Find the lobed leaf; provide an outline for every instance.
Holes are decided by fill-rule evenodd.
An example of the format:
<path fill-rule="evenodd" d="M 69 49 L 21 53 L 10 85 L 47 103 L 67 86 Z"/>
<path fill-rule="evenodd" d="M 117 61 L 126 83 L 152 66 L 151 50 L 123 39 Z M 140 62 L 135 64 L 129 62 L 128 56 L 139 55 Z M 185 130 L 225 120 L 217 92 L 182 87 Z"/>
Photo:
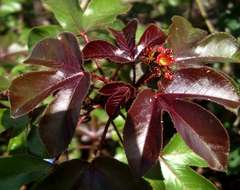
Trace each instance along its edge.
<path fill-rule="evenodd" d="M 144 32 L 139 41 L 137 48 L 137 55 L 139 55 L 145 48 L 150 47 L 154 47 L 156 45 L 161 45 L 165 42 L 166 38 L 166 37 L 165 33 L 156 26 L 157 25 L 152 24 L 148 26 L 148 27 Z"/>
<path fill-rule="evenodd" d="M 83 52 L 85 59 L 98 58 L 105 58 L 117 63 L 128 63 L 135 62 L 138 58 L 142 51 L 147 48 L 157 45 L 161 45 L 164 43 L 166 36 L 158 27 L 154 25 L 150 25 L 145 31 L 140 39 L 138 45 L 135 44 L 136 30 L 137 24 L 136 20 L 132 20 L 127 24 L 128 25 L 121 30 L 123 31 L 117 31 L 113 29 L 110 29 L 116 40 L 117 46 L 116 47 L 109 43 L 105 41 L 99 40 L 91 41 L 84 47 Z"/>
<path fill-rule="evenodd" d="M 167 43 L 169 47 L 173 50 L 176 61 L 175 62 L 179 64 L 184 64 L 189 63 L 193 65 L 196 63 L 200 63 L 223 62 L 240 62 L 240 45 L 234 37 L 229 34 L 220 32 L 212 34 L 207 36 L 206 32 L 197 28 L 194 28 L 191 23 L 182 17 L 178 16 L 173 16 L 172 23 L 169 30 L 169 34 L 167 39 Z"/>
<path fill-rule="evenodd" d="M 164 160 L 169 161 L 174 164 L 180 165 L 184 165 L 200 167 L 206 167 L 208 166 L 206 161 L 192 151 L 186 144 L 179 134 L 175 134 L 164 148 L 164 149 L 161 156 Z"/>
<path fill-rule="evenodd" d="M 50 155 L 57 156 L 61 152 L 65 151 L 73 136 L 80 112 L 80 108 L 82 103 L 84 99 L 87 94 L 90 84 L 90 76 L 88 73 L 84 73 L 84 76 L 71 80 L 71 84 L 67 85 L 57 93 L 54 100 L 48 107 L 43 117 L 40 122 L 40 127 L 39 129 L 40 135 Z"/>
<path fill-rule="evenodd" d="M 105 108 L 109 116 L 113 118 L 117 116 L 120 110 L 121 106 L 123 106 L 125 105 L 131 100 L 135 93 L 135 90 L 131 85 L 123 83 L 118 82 L 115 82 L 107 84 L 104 86 L 99 91 L 99 93 L 105 96 L 109 96 L 105 105 Z"/>
<path fill-rule="evenodd" d="M 113 22 L 118 15 L 123 13 L 127 12 L 129 8 L 127 4 L 125 4 L 120 0 L 111 0 L 111 2 L 108 1 L 110 0 L 91 0 L 89 4 L 83 14 L 82 22 L 82 26 L 85 31 L 87 31 L 98 28 L 104 26 L 105 26 Z"/>
<path fill-rule="evenodd" d="M 197 173 L 189 167 L 187 166 L 175 164 L 174 162 L 168 161 L 164 159 L 161 159 L 161 169 L 165 180 L 164 181 L 166 190 L 178 190 L 182 189 L 187 190 L 199 189 L 210 190 L 217 190 L 217 188 L 208 180 L 202 176 Z"/>
<path fill-rule="evenodd" d="M 124 51 L 119 48 L 118 48 L 107 42 L 102 40 L 94 40 L 96 41 L 92 41 L 87 44 L 82 51 L 84 55 L 84 59 L 89 60 L 87 59 L 100 58 L 104 58 L 108 59 L 113 62 L 120 63 L 126 63 L 131 62 L 133 61 L 129 52 Z"/>
<path fill-rule="evenodd" d="M 124 143 L 124 147 L 128 161 L 130 167 L 137 176 L 141 176 L 148 170 L 152 167 L 158 158 L 161 149 L 162 143 L 162 132 L 161 111 L 161 107 L 158 106 L 157 99 L 154 97 L 155 93 L 150 90 L 143 90 L 137 97 L 129 110 L 123 133 Z"/>
<path fill-rule="evenodd" d="M 80 7 L 79 2 L 78 0 L 44 0 L 44 1 L 48 6 L 54 14 L 59 23 L 62 27 L 68 31 L 78 33 L 82 30 L 82 18 L 83 12 Z"/>
<path fill-rule="evenodd" d="M 136 20 L 132 20 L 121 30 L 123 31 L 118 31 L 110 28 L 111 33 L 112 33 L 116 40 L 116 42 L 119 48 L 125 51 L 130 55 L 131 59 L 134 59 L 136 48 L 135 38 L 137 26 L 137 22 Z"/>
<path fill-rule="evenodd" d="M 80 111 L 81 104 L 88 91 L 90 84 L 90 78 L 89 73 L 83 71 L 82 61 L 82 57 L 77 40 L 71 33 L 61 33 L 57 39 L 48 38 L 43 40 L 36 45 L 28 59 L 25 61 L 26 63 L 43 65 L 57 70 L 44 71 L 28 73 L 21 76 L 13 81 L 10 87 L 10 98 L 12 113 L 13 117 L 18 117 L 29 112 L 33 109 L 44 99 L 51 94 L 56 93 L 55 99 L 48 107 L 43 118 L 40 120 L 40 135 L 51 156 L 56 156 L 60 153 L 65 150 L 71 139 L 75 128 Z"/>
<path fill-rule="evenodd" d="M 124 189 L 128 190 L 137 189 L 142 190 L 146 190 L 151 189 L 149 185 L 142 179 L 137 181 L 131 174 L 129 168 L 124 164 L 116 160 L 110 158 L 104 157 L 98 157 L 90 163 L 77 160 L 73 160 L 63 163 L 56 168 L 56 170 L 41 182 L 36 189 L 52 190 L 53 189 L 65 190 L 68 189 L 91 189 L 120 190 Z M 59 181 L 60 177 L 63 180 Z"/>
<path fill-rule="evenodd" d="M 215 170 L 222 171 L 226 170 L 228 158 L 229 150 L 229 139 L 228 135 L 226 131 L 219 120 L 212 114 L 208 111 L 198 105 L 194 103 L 189 102 L 175 99 L 165 96 L 161 96 L 159 102 L 170 115 L 175 127 L 186 143 L 193 151 L 203 158 L 208 162 L 209 167 Z"/>
<path fill-rule="evenodd" d="M 237 108 L 240 106 L 239 89 L 230 78 L 223 74 L 219 72 L 217 72 L 213 69 L 208 67 L 201 68 L 190 68 L 178 70 L 174 74 L 173 80 L 167 80 L 160 84 L 160 87 L 167 96 L 171 96 L 177 98 L 186 98 L 199 99 L 203 99 L 215 102 L 221 105 L 232 108 Z"/>

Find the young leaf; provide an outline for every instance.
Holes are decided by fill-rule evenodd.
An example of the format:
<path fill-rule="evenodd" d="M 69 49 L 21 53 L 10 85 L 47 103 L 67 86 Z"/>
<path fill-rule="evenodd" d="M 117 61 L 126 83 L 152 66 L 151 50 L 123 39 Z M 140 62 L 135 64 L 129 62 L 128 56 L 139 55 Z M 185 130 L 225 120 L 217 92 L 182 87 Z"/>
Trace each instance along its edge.
<path fill-rule="evenodd" d="M 136 61 L 143 50 L 149 47 L 157 45 L 162 45 L 164 42 L 166 37 L 164 33 L 155 25 L 151 25 L 146 29 L 137 45 L 135 45 L 135 37 L 137 24 L 135 20 L 128 22 L 127 26 L 122 29 L 122 31 L 118 31 L 111 29 L 110 30 L 116 38 L 117 47 L 105 41 L 101 40 L 97 40 L 89 42 L 83 49 L 84 59 L 99 58 L 105 58 L 117 63 L 130 63 Z"/>
<path fill-rule="evenodd" d="M 79 2 L 78 0 L 44 0 L 44 1 L 49 7 L 54 14 L 56 18 L 62 27 L 68 31 L 77 33 L 78 34 L 82 29 L 82 17 L 83 13 L 80 7 Z"/>
<path fill-rule="evenodd" d="M 111 0 L 111 2 L 108 0 L 91 0 L 89 4 L 84 12 L 82 20 L 83 23 L 82 23 L 84 30 L 88 31 L 94 29 L 98 28 L 101 26 L 105 26 L 113 22 L 118 15 L 126 12 L 130 8 L 120 0 Z"/>
<path fill-rule="evenodd" d="M 166 189 L 167 190 L 178 190 L 182 189 L 187 190 L 201 189 L 208 190 L 217 190 L 217 189 L 212 183 L 202 176 L 198 174 L 193 170 L 190 167 L 182 165 L 178 165 L 173 162 L 164 160 L 165 159 L 161 159 L 161 169 L 165 180 L 164 181 Z"/>
<path fill-rule="evenodd" d="M 99 92 L 100 93 L 105 96 L 109 96 L 106 103 L 105 108 L 109 116 L 113 118 L 116 117 L 120 110 L 121 106 L 123 106 L 128 103 L 128 102 L 134 95 L 135 91 L 133 87 L 127 84 L 123 83 L 116 82 L 114 83 L 110 83 L 104 86 Z"/>
<path fill-rule="evenodd" d="M 13 156 L 9 157 L 4 157 L 0 158 L 0 179 L 1 177 L 0 189 L 10 189 L 8 190 L 19 189 L 23 185 L 39 179 L 40 178 L 46 176 L 49 171 L 51 167 L 51 165 L 44 161 L 31 156 Z"/>
<path fill-rule="evenodd" d="M 173 80 L 166 80 L 160 84 L 160 87 L 167 96 L 171 96 L 177 98 L 186 98 L 199 99 L 203 99 L 215 102 L 221 105 L 232 108 L 238 108 L 240 105 L 239 91 L 238 88 L 229 77 L 219 72 L 217 72 L 213 69 L 208 67 L 204 67 L 202 68 L 191 68 L 183 69 L 179 70 L 174 73 Z"/>
<path fill-rule="evenodd" d="M 182 17 L 176 16 L 172 18 L 172 23 L 170 27 L 167 42 L 168 46 L 173 50 L 175 57 L 177 63 L 187 63 L 194 64 L 195 62 L 202 63 L 207 62 L 205 63 L 218 62 L 240 62 L 240 45 L 234 37 L 229 34 L 225 33 L 215 33 L 208 36 L 206 32 L 202 30 L 192 27 L 191 23 Z"/>
<path fill-rule="evenodd" d="M 132 176 L 128 167 L 124 164 L 116 160 L 110 158 L 104 157 L 99 157 L 92 161 L 92 163 L 89 163 L 78 160 L 73 160 L 63 163 L 57 167 L 55 171 L 48 176 L 42 183 L 40 183 L 36 189 L 41 189 L 48 190 L 57 189 L 61 190 L 72 189 L 89 189 L 120 190 L 124 189 L 129 190 L 135 189 L 144 190 L 151 190 L 150 186 L 142 179 L 137 180 Z M 60 182 L 59 179 L 63 179 Z"/>
<path fill-rule="evenodd" d="M 142 176 L 145 172 L 151 168 L 158 158 L 161 149 L 162 143 L 162 130 L 161 113 L 161 109 L 158 105 L 157 100 L 154 96 L 156 94 L 150 90 L 144 90 L 139 94 L 129 110 L 123 133 L 124 141 L 124 147 L 129 164 L 134 173 L 138 176 Z"/>
<path fill-rule="evenodd" d="M 222 171 L 226 170 L 228 158 L 229 150 L 229 139 L 228 135 L 226 131 L 219 120 L 212 114 L 208 111 L 198 105 L 194 103 L 189 102 L 175 99 L 166 96 L 159 98 L 160 103 L 164 108 L 170 115 L 173 121 L 175 127 L 186 143 L 193 151 L 203 158 L 208 162 L 209 167 L 215 170 Z"/>
<path fill-rule="evenodd" d="M 179 165 L 186 165 L 200 167 L 206 167 L 208 166 L 206 161 L 192 151 L 186 144 L 179 134 L 175 134 L 171 139 L 167 145 L 165 146 L 163 151 L 162 152 L 162 158 L 163 158 L 168 161 L 172 161 L 170 162 Z"/>
<path fill-rule="evenodd" d="M 198 174 L 189 167 L 190 166 L 206 167 L 206 162 L 192 151 L 184 142 L 180 136 L 177 133 L 164 148 L 160 160 L 161 168 L 164 179 L 165 186 L 167 190 L 175 190 L 184 189 L 188 190 L 197 189 L 212 190 L 216 190 L 213 184 L 203 177 Z"/>
<path fill-rule="evenodd" d="M 83 71 L 82 62 L 82 57 L 77 40 L 71 33 L 63 33 L 58 36 L 58 39 L 47 38 L 37 44 L 34 48 L 29 58 L 25 61 L 26 63 L 42 65 L 56 69 L 52 71 L 44 71 L 29 73 L 21 76 L 13 81 L 10 87 L 10 98 L 12 113 L 13 117 L 18 117 L 29 112 L 33 109 L 44 99 L 52 93 L 57 92 L 54 100 L 48 107 L 40 123 L 40 135 L 50 154 L 54 156 L 65 150 L 71 139 L 75 128 L 82 101 L 87 94 L 90 83 L 90 74 Z"/>

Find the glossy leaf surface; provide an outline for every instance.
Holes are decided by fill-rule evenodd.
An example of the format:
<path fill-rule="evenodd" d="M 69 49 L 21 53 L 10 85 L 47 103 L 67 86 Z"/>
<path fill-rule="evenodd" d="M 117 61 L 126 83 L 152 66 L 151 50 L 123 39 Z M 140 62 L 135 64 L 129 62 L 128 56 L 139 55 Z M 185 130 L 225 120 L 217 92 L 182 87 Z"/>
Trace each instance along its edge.
<path fill-rule="evenodd" d="M 160 100 L 160 104 L 164 107 L 163 109 L 168 111 L 173 121 L 175 127 L 186 143 L 193 151 L 203 158 L 208 162 L 209 167 L 215 170 L 222 171 L 226 170 L 229 151 L 229 139 L 228 135 L 226 131 L 219 120 L 212 114 L 208 111 L 196 104 L 190 102 L 178 100 L 174 100 L 170 98 L 165 97 Z"/>
<path fill-rule="evenodd" d="M 44 176 L 47 175 L 51 167 L 51 165 L 41 159 L 29 156 L 12 156 L 10 157 L 0 158 L 0 179 L 1 177 L 0 189 L 6 189 L 13 190 L 18 189 L 24 184 L 26 184 L 30 182 L 35 181 Z"/>
<path fill-rule="evenodd" d="M 58 166 L 55 171 L 51 174 L 40 184 L 39 184 L 37 189 L 42 189 L 46 190 L 57 189 L 61 190 L 72 189 L 84 189 L 94 190 L 98 189 L 111 190 L 121 190 L 123 189 L 130 190 L 134 189 L 145 190 L 151 189 L 149 185 L 145 181 L 141 179 L 137 181 L 131 174 L 129 168 L 124 164 L 116 160 L 109 158 L 104 157 L 100 157 L 95 159 L 92 163 L 89 163 L 78 160 L 72 160 L 68 162 L 65 162 Z M 60 178 L 63 180 L 59 181 L 59 179 Z"/>
<path fill-rule="evenodd" d="M 162 143 L 162 135 L 161 112 L 161 108 L 158 104 L 156 98 L 154 98 L 155 93 L 150 90 L 144 90 L 139 94 L 128 112 L 127 120 L 126 121 L 123 135 L 124 139 L 124 146 L 129 165 L 133 171 L 137 176 L 142 176 L 145 172 L 151 168 L 158 158 L 161 149 Z"/>
<path fill-rule="evenodd" d="M 194 28 L 189 21 L 179 16 L 175 16 L 172 20 L 172 24 L 171 24 L 167 41 L 168 46 L 173 50 L 175 57 L 177 63 L 189 63 L 193 65 L 197 63 L 202 63 L 207 62 L 205 63 L 216 62 L 240 62 L 240 45 L 234 37 L 229 34 L 225 33 L 215 33 L 207 36 L 206 32 L 197 28 Z"/>
<path fill-rule="evenodd" d="M 234 82 L 225 75 L 213 69 L 208 67 L 202 68 L 191 68 L 178 70 L 174 74 L 173 80 L 168 80 L 164 81 L 160 87 L 167 96 L 171 96 L 177 98 L 186 98 L 199 99 L 203 99 L 215 102 L 221 105 L 232 108 L 236 108 L 240 106 L 239 92 L 238 88 Z"/>
<path fill-rule="evenodd" d="M 164 178 L 165 186 L 166 190 L 178 190 L 182 189 L 187 190 L 199 189 L 210 190 L 217 190 L 217 189 L 212 183 L 202 176 L 197 173 L 189 167 L 188 166 L 178 165 L 169 161 L 162 159 L 161 162 L 161 167 Z"/>
<path fill-rule="evenodd" d="M 180 136 L 177 134 L 172 137 L 169 143 L 165 146 L 161 155 L 160 163 L 165 185 L 166 190 L 192 189 L 201 189 L 216 190 L 213 184 L 206 179 L 195 172 L 188 166 L 192 166 L 205 167 L 207 163 L 201 158 L 194 153 L 184 142 Z"/>
<path fill-rule="evenodd" d="M 48 107 L 43 117 L 40 122 L 40 135 L 50 154 L 54 156 L 65 150 L 71 139 L 76 125 L 80 110 L 81 104 L 86 94 L 87 94 L 90 83 L 90 78 L 89 74 L 83 71 L 82 64 L 82 58 L 77 41 L 71 33 L 63 33 L 58 36 L 58 39 L 48 38 L 38 43 L 34 48 L 29 58 L 25 61 L 26 63 L 42 65 L 54 68 L 55 70 L 35 72 L 25 74 L 14 80 L 10 88 L 10 97 L 12 113 L 13 116 L 18 117 L 29 112 L 37 106 L 40 102 L 51 94 L 57 92 L 53 101 Z"/>
<path fill-rule="evenodd" d="M 107 103 L 106 101 L 105 108 L 106 110 L 110 118 L 111 117 L 115 117 L 119 113 L 121 106 L 124 106 L 128 101 L 134 97 L 134 89 L 131 85 L 123 83 L 117 82 L 113 83 L 110 83 L 106 85 L 101 89 L 98 92 L 105 96 L 108 96 Z"/>
<path fill-rule="evenodd" d="M 113 29 L 110 29 L 116 40 L 117 47 L 113 45 L 108 42 L 100 40 L 91 41 L 84 47 L 83 52 L 85 59 L 98 58 L 105 58 L 118 63 L 127 63 L 136 61 L 141 52 L 148 47 L 156 45 L 162 45 L 165 39 L 165 35 L 158 27 L 154 25 L 150 25 L 145 31 L 140 39 L 139 43 L 135 46 L 135 39 L 137 23 L 134 19 L 128 23 L 126 27 L 121 30 L 123 31 L 117 31 Z"/>
<path fill-rule="evenodd" d="M 170 162 L 179 165 L 186 165 L 200 167 L 206 167 L 208 166 L 206 161 L 204 160 L 190 149 L 186 144 L 179 134 L 175 134 L 164 148 L 162 152 L 162 157 L 165 160 L 172 161 Z"/>

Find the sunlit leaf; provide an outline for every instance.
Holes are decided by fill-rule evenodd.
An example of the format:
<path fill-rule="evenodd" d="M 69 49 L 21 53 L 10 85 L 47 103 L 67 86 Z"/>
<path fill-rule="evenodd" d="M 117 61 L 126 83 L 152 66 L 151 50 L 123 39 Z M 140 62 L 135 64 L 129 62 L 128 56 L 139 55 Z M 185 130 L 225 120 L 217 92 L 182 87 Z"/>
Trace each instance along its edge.
<path fill-rule="evenodd" d="M 148 170 L 152 167 L 158 158 L 161 149 L 162 143 L 162 133 L 161 112 L 161 108 L 158 104 L 156 98 L 154 98 L 155 93 L 150 90 L 144 90 L 139 94 L 128 112 L 128 114 L 124 129 L 124 146 L 129 165 L 133 171 L 137 176 L 142 176 Z"/>
<path fill-rule="evenodd" d="M 58 39 L 48 38 L 41 41 L 34 47 L 31 54 L 25 62 L 31 64 L 43 65 L 54 69 L 56 70 L 43 71 L 28 73 L 21 76 L 13 81 L 10 87 L 10 98 L 12 113 L 13 117 L 18 117 L 31 111 L 42 101 L 51 94 L 55 93 L 56 94 L 53 101 L 49 105 L 40 122 L 40 135 L 50 154 L 56 156 L 61 152 L 65 150 L 70 142 L 75 128 L 80 111 L 81 104 L 88 91 L 90 83 L 90 74 L 84 71 L 82 65 L 82 57 L 77 40 L 71 33 L 61 33 L 58 37 Z"/>

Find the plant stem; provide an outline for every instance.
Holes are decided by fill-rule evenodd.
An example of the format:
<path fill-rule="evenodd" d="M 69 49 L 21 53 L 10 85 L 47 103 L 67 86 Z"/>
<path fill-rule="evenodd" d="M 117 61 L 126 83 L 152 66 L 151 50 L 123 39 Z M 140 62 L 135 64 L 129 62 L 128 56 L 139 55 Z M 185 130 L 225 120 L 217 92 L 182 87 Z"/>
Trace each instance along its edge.
<path fill-rule="evenodd" d="M 200 12 L 201 16 L 203 17 L 206 24 L 210 32 L 213 33 L 216 31 L 214 27 L 208 18 L 206 11 L 201 0 L 196 0 L 196 3 Z"/>
<path fill-rule="evenodd" d="M 109 127 L 112 121 L 112 118 L 109 118 L 106 124 L 101 138 L 99 147 L 98 151 L 101 151 L 102 148 L 107 134 Z"/>
<path fill-rule="evenodd" d="M 133 71 L 133 77 L 132 82 L 134 86 L 136 82 L 136 67 L 135 62 L 132 67 Z"/>
<path fill-rule="evenodd" d="M 123 139 L 117 127 L 114 122 L 113 120 L 112 122 L 111 122 L 114 128 L 114 129 L 117 134 L 119 139 L 123 146 Z"/>

